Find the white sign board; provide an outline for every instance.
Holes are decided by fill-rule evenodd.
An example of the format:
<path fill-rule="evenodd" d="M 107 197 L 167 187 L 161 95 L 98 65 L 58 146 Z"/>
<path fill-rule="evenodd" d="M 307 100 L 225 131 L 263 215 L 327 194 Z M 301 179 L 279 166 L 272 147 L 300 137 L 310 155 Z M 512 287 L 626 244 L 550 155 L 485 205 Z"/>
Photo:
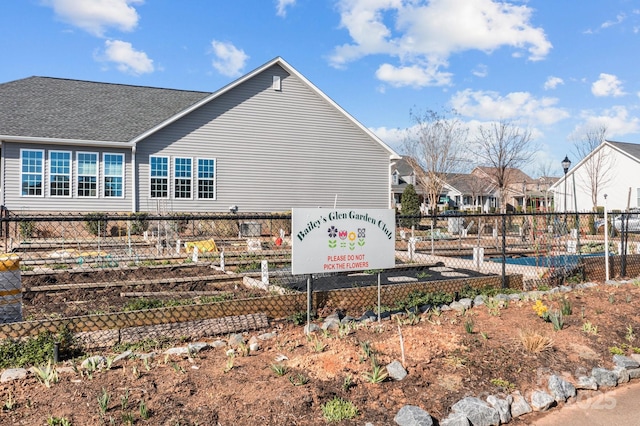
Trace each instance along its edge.
<path fill-rule="evenodd" d="M 395 264 L 395 213 L 393 209 L 346 209 L 301 208 L 292 210 L 292 274 L 303 274 L 393 268 Z"/>

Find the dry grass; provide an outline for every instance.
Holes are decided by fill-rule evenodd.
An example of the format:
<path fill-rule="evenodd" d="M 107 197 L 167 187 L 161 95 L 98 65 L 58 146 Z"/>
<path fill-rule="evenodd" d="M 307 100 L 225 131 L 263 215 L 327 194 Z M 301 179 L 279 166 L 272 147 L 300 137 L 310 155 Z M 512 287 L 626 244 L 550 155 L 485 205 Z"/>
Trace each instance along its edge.
<path fill-rule="evenodd" d="M 553 341 L 550 337 L 543 335 L 536 331 L 522 331 L 522 329 L 519 333 L 520 341 L 524 347 L 525 351 L 533 353 L 541 353 L 552 349 Z"/>

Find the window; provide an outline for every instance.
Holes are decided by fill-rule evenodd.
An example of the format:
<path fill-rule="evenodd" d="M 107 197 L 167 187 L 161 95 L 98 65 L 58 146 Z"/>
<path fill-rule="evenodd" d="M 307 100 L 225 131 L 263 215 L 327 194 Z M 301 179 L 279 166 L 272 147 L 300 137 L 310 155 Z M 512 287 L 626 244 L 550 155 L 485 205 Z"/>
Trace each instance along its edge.
<path fill-rule="evenodd" d="M 50 189 L 49 192 L 50 196 L 54 197 L 58 196 L 63 197 L 67 197 L 71 196 L 71 152 L 61 151 L 49 151 L 49 175 L 50 173 L 49 184 Z"/>
<path fill-rule="evenodd" d="M 97 197 L 98 163 L 98 154 L 96 153 L 79 152 L 77 155 L 77 193 L 78 197 Z"/>
<path fill-rule="evenodd" d="M 192 158 L 174 158 L 174 197 L 177 198 L 184 199 L 191 198 L 192 188 Z"/>
<path fill-rule="evenodd" d="M 21 150 L 21 196 L 43 196 L 43 167 L 44 151 L 40 150 Z"/>
<path fill-rule="evenodd" d="M 394 185 L 398 185 L 399 183 L 399 172 L 396 170 L 395 170 L 392 175 L 392 184 Z"/>
<path fill-rule="evenodd" d="M 198 159 L 198 198 L 203 199 L 216 199 L 215 186 L 215 159 Z"/>
<path fill-rule="evenodd" d="M 168 198 L 168 157 L 150 157 L 150 198 Z"/>
<path fill-rule="evenodd" d="M 117 154 L 105 153 L 103 156 L 103 171 L 104 175 L 103 179 L 104 183 L 104 197 L 123 197 L 124 163 L 124 154 Z"/>

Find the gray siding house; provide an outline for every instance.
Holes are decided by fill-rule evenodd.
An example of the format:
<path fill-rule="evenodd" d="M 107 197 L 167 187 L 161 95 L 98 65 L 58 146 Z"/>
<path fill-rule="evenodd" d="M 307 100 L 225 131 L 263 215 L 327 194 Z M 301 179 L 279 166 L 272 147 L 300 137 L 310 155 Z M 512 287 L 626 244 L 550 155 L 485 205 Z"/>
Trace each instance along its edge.
<path fill-rule="evenodd" d="M 40 77 L 33 77 L 0 84 L 0 125 L 1 157 L 0 204 L 14 213 L 51 212 L 227 212 L 235 205 L 240 212 L 262 212 L 285 211 L 298 207 L 385 208 L 391 208 L 390 161 L 401 157 L 281 58 L 276 58 L 214 93 L 176 90 Z"/>

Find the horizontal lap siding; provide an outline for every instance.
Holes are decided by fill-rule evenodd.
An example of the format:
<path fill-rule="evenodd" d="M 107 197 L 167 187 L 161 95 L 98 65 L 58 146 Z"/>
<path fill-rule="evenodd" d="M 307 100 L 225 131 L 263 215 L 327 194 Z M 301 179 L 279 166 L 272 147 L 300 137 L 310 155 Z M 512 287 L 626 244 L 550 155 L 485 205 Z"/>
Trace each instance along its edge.
<path fill-rule="evenodd" d="M 88 212 L 92 211 L 111 212 L 124 212 L 131 211 L 132 187 L 131 188 L 132 179 L 130 163 L 131 159 L 130 150 L 121 150 L 110 148 L 103 150 L 75 146 L 23 144 L 3 142 L 3 153 L 5 169 L 3 175 L 5 192 L 4 197 L 5 207 L 14 212 Z M 97 152 L 99 161 L 98 188 L 100 195 L 103 191 L 102 177 L 103 179 L 102 158 L 103 152 L 124 154 L 125 164 L 124 189 L 125 198 L 105 198 L 101 196 L 94 198 L 83 197 L 79 199 L 76 195 L 77 184 L 76 155 L 77 151 L 86 152 Z M 44 174 L 44 197 L 21 197 L 20 171 L 21 167 L 20 154 L 20 149 L 44 150 L 44 161 L 45 165 Z M 59 151 L 70 151 L 72 159 L 72 197 L 52 197 L 48 196 L 49 182 L 49 154 L 50 150 Z"/>
<path fill-rule="evenodd" d="M 157 204 L 148 200 L 148 155 L 211 157 L 217 158 L 217 200 L 166 201 L 173 211 L 228 211 L 229 206 L 236 205 L 244 212 L 285 211 L 295 207 L 332 207 L 337 196 L 337 207 L 372 208 L 387 208 L 389 203 L 389 153 L 324 99 L 295 77 L 276 66 L 224 94 L 205 106 L 138 144 L 138 159 L 140 163 L 140 206 L 142 210 L 152 209 Z M 276 74 L 282 77 L 282 92 L 271 90 L 272 76 Z"/>

